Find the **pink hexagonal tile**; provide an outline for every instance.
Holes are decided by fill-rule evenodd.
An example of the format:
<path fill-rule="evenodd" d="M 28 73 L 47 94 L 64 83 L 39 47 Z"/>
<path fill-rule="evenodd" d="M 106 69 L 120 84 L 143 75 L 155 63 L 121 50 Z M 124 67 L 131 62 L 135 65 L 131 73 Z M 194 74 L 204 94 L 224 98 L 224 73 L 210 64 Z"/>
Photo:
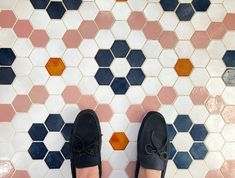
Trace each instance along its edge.
<path fill-rule="evenodd" d="M 125 170 L 129 178 L 134 178 L 135 176 L 136 161 L 130 161 Z"/>
<path fill-rule="evenodd" d="M 30 177 L 27 171 L 23 170 L 16 170 L 13 175 L 12 178 L 30 178 Z"/>
<path fill-rule="evenodd" d="M 64 100 L 65 103 L 68 104 L 77 104 L 79 100 L 79 99 L 81 96 L 81 94 L 77 86 L 67 86 L 64 90 L 62 94 L 62 96 Z"/>
<path fill-rule="evenodd" d="M 49 40 L 49 38 L 45 30 L 34 30 L 31 35 L 30 38 L 31 41 L 35 48 L 36 47 L 45 47 L 47 44 Z"/>
<path fill-rule="evenodd" d="M 175 33 L 176 32 L 170 31 L 164 31 L 161 35 L 159 40 L 162 47 L 165 48 L 174 48 L 176 44 L 178 41 L 178 39 Z"/>
<path fill-rule="evenodd" d="M 222 113 L 223 118 L 227 124 L 228 123 L 235 124 L 235 106 L 225 106 L 225 107 Z"/>
<path fill-rule="evenodd" d="M 212 22 L 209 26 L 207 30 L 208 33 L 210 38 L 213 39 L 222 39 L 225 33 L 226 33 L 226 29 L 223 23 L 221 22 Z"/>
<path fill-rule="evenodd" d="M 102 161 L 102 178 L 109 178 L 110 175 L 112 171 L 112 168 L 108 161 Z"/>
<path fill-rule="evenodd" d="M 48 97 L 48 92 L 44 86 L 39 86 L 40 85 L 36 86 L 33 86 L 29 94 L 29 96 L 30 98 L 33 103 L 37 103 L 44 104 Z"/>
<path fill-rule="evenodd" d="M 207 99 L 206 103 L 206 107 L 208 111 L 212 114 L 220 114 L 222 111 L 224 107 L 224 105 L 223 98 L 221 96 L 217 96 L 213 97 L 211 96 Z"/>
<path fill-rule="evenodd" d="M 18 37 L 25 37 L 25 38 L 29 37 L 33 29 L 29 21 L 27 20 L 18 20 L 14 26 L 14 28 L 13 29 L 17 36 Z"/>
<path fill-rule="evenodd" d="M 235 161 L 233 160 L 227 160 L 229 161 L 225 161 L 221 168 L 221 171 L 224 177 L 225 178 L 235 178 Z"/>
<path fill-rule="evenodd" d="M 146 20 L 144 14 L 141 12 L 134 11 L 136 12 L 132 12 L 128 19 L 128 23 L 131 29 L 135 30 L 139 30 L 142 29 L 146 22 Z"/>
<path fill-rule="evenodd" d="M 126 113 L 128 118 L 131 122 L 140 122 L 143 118 L 145 114 L 145 112 L 142 106 L 143 105 L 137 104 L 135 105 L 130 105 Z"/>
<path fill-rule="evenodd" d="M 3 178 L 11 178 L 11 176 L 12 176 L 14 172 L 14 168 L 11 162 L 10 161 L 6 161 L 0 160 L 0 177 Z"/>
<path fill-rule="evenodd" d="M 161 104 L 160 103 L 157 97 L 155 96 L 146 96 L 142 104 L 143 107 L 146 112 L 153 111 L 157 111 L 159 109 Z"/>
<path fill-rule="evenodd" d="M 76 30 L 67 30 L 64 35 L 63 38 L 63 40 L 65 44 L 68 48 L 77 48 L 80 44 L 82 40 L 82 38 L 78 31 Z"/>
<path fill-rule="evenodd" d="M 90 109 L 94 110 L 96 108 L 97 104 L 97 103 L 94 97 L 92 96 L 94 95 L 83 95 L 79 98 L 78 105 L 81 111 L 82 110 L 86 109 Z"/>
<path fill-rule="evenodd" d="M 79 29 L 78 29 L 81 34 L 83 38 L 90 39 L 95 37 L 98 31 L 98 29 L 95 23 L 93 22 L 95 21 L 83 21 L 79 27 Z"/>
<path fill-rule="evenodd" d="M 204 104 L 208 97 L 208 95 L 209 95 L 207 90 L 205 89 L 207 88 L 201 87 L 194 87 L 190 94 L 190 97 L 193 103 L 193 104 L 197 105 L 201 105 Z"/>
<path fill-rule="evenodd" d="M 195 31 L 192 37 L 191 38 L 191 42 L 195 48 L 207 48 L 208 45 L 210 41 L 210 39 L 207 33 L 208 32 L 202 31 Z"/>
<path fill-rule="evenodd" d="M 149 39 L 154 40 L 159 39 L 160 36 L 163 30 L 159 23 L 156 21 L 150 21 L 146 23 L 143 29 L 143 31 L 145 35 L 146 38 Z"/>
<path fill-rule="evenodd" d="M 224 178 L 221 172 L 219 171 L 221 170 L 210 170 L 206 175 L 206 177 L 204 178 Z"/>
<path fill-rule="evenodd" d="M 7 104 L 0 104 L 0 122 L 10 122 L 14 116 L 15 114 L 15 112 L 12 106 L 13 105 Z"/>
<path fill-rule="evenodd" d="M 227 14 L 224 19 L 223 22 L 227 29 L 230 30 L 235 30 L 235 13 L 227 13 Z"/>
<path fill-rule="evenodd" d="M 17 95 L 13 101 L 12 106 L 13 104 L 14 109 L 18 112 L 27 112 L 31 106 L 32 104 L 28 96 L 29 95 Z"/>
<path fill-rule="evenodd" d="M 108 104 L 99 104 L 96 108 L 95 110 L 100 121 L 103 122 L 108 122 L 112 116 L 113 114 L 113 112 L 111 108 Z"/>
<path fill-rule="evenodd" d="M 174 89 L 175 88 L 169 87 L 162 87 L 158 94 L 158 97 L 161 103 L 164 104 L 173 104 L 173 102 L 174 102 L 177 95 Z"/>
<path fill-rule="evenodd" d="M 99 29 L 110 29 L 112 26 L 115 20 L 111 12 L 107 11 L 100 11 L 97 15 L 95 19 L 95 23 L 96 23 Z"/>
<path fill-rule="evenodd" d="M 13 12 L 14 11 L 8 10 L 2 10 L 0 13 L 0 27 L 5 28 L 12 28 L 16 21 L 16 17 Z"/>

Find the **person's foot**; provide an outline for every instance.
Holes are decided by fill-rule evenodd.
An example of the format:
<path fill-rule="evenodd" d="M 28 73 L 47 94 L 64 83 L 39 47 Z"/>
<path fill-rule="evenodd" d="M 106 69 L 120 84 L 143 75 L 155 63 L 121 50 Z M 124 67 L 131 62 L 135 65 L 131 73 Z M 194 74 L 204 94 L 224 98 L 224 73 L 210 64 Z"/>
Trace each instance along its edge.
<path fill-rule="evenodd" d="M 138 136 L 137 145 L 137 163 L 136 167 L 135 178 L 138 178 L 139 175 L 145 177 L 149 177 L 145 175 L 144 176 L 139 174 L 152 174 L 150 175 L 158 174 L 158 176 L 161 172 L 161 178 L 164 178 L 168 159 L 167 150 L 168 152 L 168 145 L 169 141 L 168 140 L 166 123 L 164 118 L 160 113 L 156 112 L 149 112 L 144 118 L 141 125 Z M 152 177 L 154 176 L 149 176 Z"/>
<path fill-rule="evenodd" d="M 99 122 L 98 118 L 96 114 L 93 110 L 82 110 L 78 115 L 74 123 L 74 124 L 70 139 L 70 155 L 72 174 L 73 178 L 80 177 L 84 175 L 85 174 L 87 174 L 86 178 L 91 176 L 88 176 L 92 173 L 98 175 L 92 177 L 101 177 L 102 168 L 101 167 L 101 152 L 100 154 L 102 140 L 101 139 L 101 131 Z"/>

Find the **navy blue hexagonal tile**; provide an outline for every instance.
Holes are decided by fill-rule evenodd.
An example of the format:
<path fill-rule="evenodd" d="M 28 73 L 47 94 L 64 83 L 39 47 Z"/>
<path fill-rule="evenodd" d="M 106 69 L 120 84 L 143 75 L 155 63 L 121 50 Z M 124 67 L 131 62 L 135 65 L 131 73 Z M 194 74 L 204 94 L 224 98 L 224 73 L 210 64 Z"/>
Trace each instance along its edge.
<path fill-rule="evenodd" d="M 68 142 L 66 142 L 63 146 L 61 150 L 61 152 L 63 155 L 65 159 L 70 159 L 70 143 Z"/>
<path fill-rule="evenodd" d="M 42 124 L 36 123 L 32 125 L 28 132 L 31 137 L 33 141 L 43 141 L 46 136 L 48 132 L 44 125 L 45 124 Z"/>
<path fill-rule="evenodd" d="M 176 8 L 179 2 L 177 1 L 179 0 L 160 0 L 160 3 L 162 7 L 165 11 L 174 11 Z"/>
<path fill-rule="evenodd" d="M 145 78 L 145 76 L 142 70 L 140 69 L 131 69 L 127 75 L 127 78 L 130 84 L 133 85 L 141 85 L 143 82 Z"/>
<path fill-rule="evenodd" d="M 208 133 L 208 132 L 204 125 L 202 124 L 195 124 L 192 128 L 190 132 L 190 134 L 192 137 L 194 141 L 204 141 Z"/>
<path fill-rule="evenodd" d="M 126 79 L 124 78 L 114 78 L 113 83 L 112 81 L 111 87 L 114 93 L 117 94 L 125 94 L 127 91 L 129 87 L 129 85 Z"/>
<path fill-rule="evenodd" d="M 192 125 L 192 122 L 189 116 L 187 115 L 178 115 L 175 121 L 174 120 L 174 124 L 178 132 L 188 132 L 190 129 Z"/>
<path fill-rule="evenodd" d="M 131 50 L 127 57 L 127 59 L 131 67 L 141 67 L 144 62 L 145 58 L 146 59 L 142 51 L 140 50 Z"/>
<path fill-rule="evenodd" d="M 14 80 L 16 76 L 14 72 L 11 67 L 0 67 L 0 84 L 5 85 L 7 85 L 12 84 L 12 83 Z"/>
<path fill-rule="evenodd" d="M 46 9 L 47 5 L 49 4 L 49 0 L 30 0 L 31 2 L 31 3 L 35 9 Z"/>
<path fill-rule="evenodd" d="M 222 76 L 222 78 L 224 82 L 226 85 L 227 86 L 235 86 L 235 69 L 227 69 Z"/>
<path fill-rule="evenodd" d="M 11 48 L 0 48 L 0 65 L 7 66 L 11 66 L 14 61 L 16 57 L 14 53 Z"/>
<path fill-rule="evenodd" d="M 173 160 L 175 164 L 178 169 L 188 169 L 191 163 L 192 163 L 192 159 L 189 154 L 188 152 L 177 152 L 177 153 Z"/>
<path fill-rule="evenodd" d="M 114 77 L 110 69 L 108 68 L 99 68 L 95 75 L 95 77 L 99 85 L 109 85 L 113 79 Z"/>
<path fill-rule="evenodd" d="M 168 138 L 171 142 L 174 138 L 177 132 L 176 131 L 173 125 L 172 124 L 168 124 L 167 126 Z"/>
<path fill-rule="evenodd" d="M 68 10 L 78 10 L 82 2 L 81 0 L 63 0 L 63 2 L 65 6 Z"/>
<path fill-rule="evenodd" d="M 73 124 L 67 123 L 66 123 L 63 128 L 61 132 L 66 141 L 69 141 L 70 140 L 70 136 L 73 128 Z"/>
<path fill-rule="evenodd" d="M 46 162 L 47 166 L 51 169 L 59 169 L 63 163 L 64 162 L 64 158 L 63 157 L 59 151 L 52 151 L 48 153 L 44 161 Z"/>
<path fill-rule="evenodd" d="M 205 143 L 193 143 L 192 147 L 190 149 L 190 153 L 195 160 L 203 160 L 205 157 L 208 151 L 205 145 L 203 144 Z"/>
<path fill-rule="evenodd" d="M 110 50 L 99 50 L 96 55 L 95 58 L 95 59 L 97 63 L 100 67 L 109 67 L 111 64 L 114 58 L 114 57 Z"/>
<path fill-rule="evenodd" d="M 173 158 L 175 155 L 177 151 L 176 150 L 173 144 L 171 142 L 169 145 L 168 151 L 168 155 L 169 159 L 173 159 Z"/>
<path fill-rule="evenodd" d="M 193 6 L 196 11 L 207 11 L 207 10 L 209 7 L 211 3 L 210 4 L 210 0 L 193 0 L 192 3 Z"/>
<path fill-rule="evenodd" d="M 229 67 L 235 67 L 235 50 L 230 50 L 226 51 L 226 52 L 223 57 L 223 60 L 226 66 Z"/>
<path fill-rule="evenodd" d="M 130 49 L 126 41 L 124 40 L 116 40 L 115 42 L 114 40 L 113 46 L 112 44 L 111 50 L 113 53 L 115 57 L 120 58 L 126 57 Z"/>
<path fill-rule="evenodd" d="M 191 4 L 187 3 L 184 3 L 180 4 L 177 8 L 176 13 L 179 19 L 179 20 L 183 21 L 187 21 L 191 20 L 191 19 L 195 12 Z"/>
<path fill-rule="evenodd" d="M 61 114 L 50 114 L 47 118 L 45 122 L 45 124 L 47 127 L 49 131 L 60 131 L 64 124 L 64 122 L 61 116 L 59 115 Z"/>
<path fill-rule="evenodd" d="M 51 19 L 61 19 L 63 16 L 65 12 L 66 11 L 62 2 L 54 1 L 50 2 L 50 3 L 47 8 L 47 12 Z"/>
<path fill-rule="evenodd" d="M 43 159 L 48 151 L 46 147 L 43 142 L 33 142 L 28 150 L 29 154 L 31 155 L 32 159 L 38 160 L 39 159 Z"/>

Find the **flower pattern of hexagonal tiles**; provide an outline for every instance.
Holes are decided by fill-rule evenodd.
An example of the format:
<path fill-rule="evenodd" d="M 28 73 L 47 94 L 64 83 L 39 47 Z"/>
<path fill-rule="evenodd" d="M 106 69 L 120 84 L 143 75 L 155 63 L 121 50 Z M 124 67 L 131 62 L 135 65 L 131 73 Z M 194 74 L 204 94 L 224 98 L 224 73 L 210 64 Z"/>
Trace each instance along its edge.
<path fill-rule="evenodd" d="M 235 2 L 231 0 L 161 0 L 157 1 L 139 0 L 96 0 L 92 1 L 70 0 L 62 0 L 58 1 L 50 0 L 1 0 L 0 5 L 0 177 L 24 178 L 37 177 L 43 178 L 52 177 L 71 178 L 69 156 L 69 139 L 74 120 L 79 112 L 84 109 L 93 109 L 97 113 L 101 125 L 103 145 L 101 150 L 103 173 L 104 178 L 133 178 L 136 161 L 136 142 L 140 123 L 147 112 L 152 111 L 159 111 L 166 118 L 169 141 L 169 160 L 165 178 L 191 177 L 196 178 L 232 178 L 235 174 L 235 157 L 233 153 L 235 149 L 235 47 Z"/>

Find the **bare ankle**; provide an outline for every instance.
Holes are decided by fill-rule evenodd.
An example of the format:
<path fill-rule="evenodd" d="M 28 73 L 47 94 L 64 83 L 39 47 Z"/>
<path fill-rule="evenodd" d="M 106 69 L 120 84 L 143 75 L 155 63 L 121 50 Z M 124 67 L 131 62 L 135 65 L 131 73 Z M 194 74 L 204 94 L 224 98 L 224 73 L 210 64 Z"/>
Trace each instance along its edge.
<path fill-rule="evenodd" d="M 146 169 L 142 167 L 140 167 L 139 178 L 161 178 L 161 175 L 162 171 L 158 170 L 150 169 Z"/>
<path fill-rule="evenodd" d="M 77 168 L 76 171 L 76 177 L 79 178 L 99 178 L 99 171 L 98 166 L 92 166 L 94 167 L 81 168 Z"/>

